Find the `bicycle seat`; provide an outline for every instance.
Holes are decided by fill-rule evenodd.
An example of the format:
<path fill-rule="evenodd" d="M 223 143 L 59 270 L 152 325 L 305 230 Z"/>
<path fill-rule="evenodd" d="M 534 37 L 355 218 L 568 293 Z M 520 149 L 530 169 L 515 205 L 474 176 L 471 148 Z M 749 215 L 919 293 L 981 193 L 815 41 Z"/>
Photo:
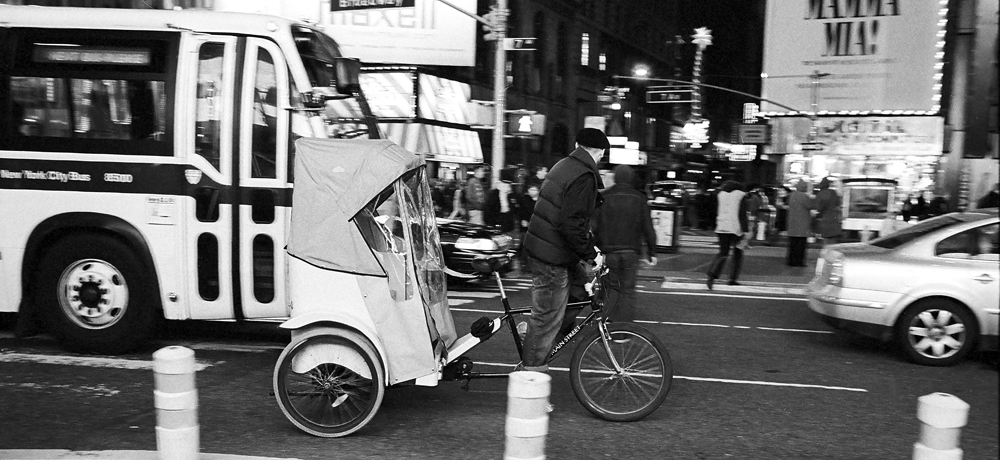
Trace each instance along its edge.
<path fill-rule="evenodd" d="M 471 263 L 472 267 L 479 273 L 488 274 L 498 271 L 512 260 L 509 255 L 494 255 L 492 256 L 476 256 Z"/>

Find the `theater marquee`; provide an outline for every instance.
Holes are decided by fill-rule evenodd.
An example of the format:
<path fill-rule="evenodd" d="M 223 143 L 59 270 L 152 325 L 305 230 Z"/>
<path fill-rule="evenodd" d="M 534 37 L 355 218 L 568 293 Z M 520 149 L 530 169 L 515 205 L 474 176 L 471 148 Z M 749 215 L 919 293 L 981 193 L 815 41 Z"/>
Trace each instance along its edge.
<path fill-rule="evenodd" d="M 764 102 L 761 107 L 765 115 L 796 115 L 811 111 L 814 96 L 819 114 L 850 115 L 933 115 L 939 112 L 945 26 L 947 22 L 947 0 L 801 0 L 767 2 L 764 59 L 763 98 L 794 108 L 795 112 Z"/>

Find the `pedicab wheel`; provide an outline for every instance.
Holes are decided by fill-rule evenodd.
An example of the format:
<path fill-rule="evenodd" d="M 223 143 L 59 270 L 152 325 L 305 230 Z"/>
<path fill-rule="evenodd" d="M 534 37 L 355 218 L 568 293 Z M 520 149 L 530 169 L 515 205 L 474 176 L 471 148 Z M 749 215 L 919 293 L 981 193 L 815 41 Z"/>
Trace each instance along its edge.
<path fill-rule="evenodd" d="M 653 412 L 663 403 L 671 386 L 673 374 L 671 360 L 665 347 L 652 333 L 634 324 L 611 323 L 607 325 L 611 339 L 609 345 L 612 354 L 623 370 L 620 375 L 616 372 L 597 329 L 584 337 L 574 353 L 570 366 L 570 376 L 572 387 L 577 398 L 585 408 L 600 418 L 611 421 L 634 421 L 644 418 Z"/>
<path fill-rule="evenodd" d="M 362 428 L 373 418 L 381 404 L 384 396 L 384 371 L 375 348 L 368 339 L 352 331 L 328 329 L 307 334 L 290 343 L 280 355 L 274 371 L 273 384 L 278 405 L 287 418 L 300 429 L 312 435 L 323 437 L 339 437 L 348 435 Z"/>

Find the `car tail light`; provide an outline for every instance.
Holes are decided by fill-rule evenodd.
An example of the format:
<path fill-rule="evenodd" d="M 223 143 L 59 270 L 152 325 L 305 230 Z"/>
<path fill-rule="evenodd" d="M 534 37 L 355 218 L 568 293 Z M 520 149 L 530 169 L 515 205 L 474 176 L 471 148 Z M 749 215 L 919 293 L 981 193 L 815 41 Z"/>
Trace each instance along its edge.
<path fill-rule="evenodd" d="M 843 277 L 844 273 L 843 266 L 844 266 L 842 257 L 838 255 L 830 259 L 828 265 L 829 269 L 828 284 L 838 286 L 843 286 Z"/>

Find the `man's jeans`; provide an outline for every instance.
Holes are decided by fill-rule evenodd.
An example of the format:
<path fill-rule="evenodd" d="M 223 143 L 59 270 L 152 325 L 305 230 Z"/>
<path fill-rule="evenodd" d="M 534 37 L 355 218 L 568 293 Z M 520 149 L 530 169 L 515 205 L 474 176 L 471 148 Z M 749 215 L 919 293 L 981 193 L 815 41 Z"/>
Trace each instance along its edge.
<path fill-rule="evenodd" d="M 618 289 L 617 305 L 612 313 L 611 320 L 621 322 L 632 322 L 635 318 L 635 288 L 639 257 L 638 253 L 634 251 L 609 252 L 605 254 L 605 262 L 618 281 Z"/>
<path fill-rule="evenodd" d="M 586 275 L 578 264 L 571 267 L 550 265 L 534 258 L 528 257 L 533 282 L 531 315 L 528 319 L 528 327 L 523 346 L 520 370 L 547 372 L 548 368 L 547 361 L 555 340 L 564 322 L 574 318 L 564 318 L 571 283 L 584 283 Z"/>

